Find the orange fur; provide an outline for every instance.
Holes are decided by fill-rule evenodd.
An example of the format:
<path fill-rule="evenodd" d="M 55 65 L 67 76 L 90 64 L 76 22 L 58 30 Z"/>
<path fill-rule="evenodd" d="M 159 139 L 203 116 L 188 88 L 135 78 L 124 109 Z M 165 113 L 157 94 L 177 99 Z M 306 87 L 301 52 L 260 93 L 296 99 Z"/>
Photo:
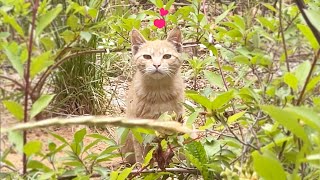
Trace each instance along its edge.
<path fill-rule="evenodd" d="M 127 103 L 127 111 L 126 113 L 128 118 L 137 118 L 156 119 L 163 113 L 167 112 L 171 113 L 174 112 L 178 115 L 182 115 L 184 110 L 181 103 L 184 99 L 184 85 L 183 80 L 180 75 L 180 67 L 182 63 L 181 54 L 181 34 L 180 30 L 176 28 L 171 31 L 166 40 L 146 41 L 138 31 L 133 30 L 131 34 L 132 49 L 133 55 L 133 62 L 137 69 L 128 92 Z M 126 152 L 134 151 L 135 155 L 130 156 L 126 159 L 131 163 L 142 162 L 143 158 L 142 157 L 145 153 L 143 147 L 129 134 L 126 145 L 123 149 L 124 154 Z"/>

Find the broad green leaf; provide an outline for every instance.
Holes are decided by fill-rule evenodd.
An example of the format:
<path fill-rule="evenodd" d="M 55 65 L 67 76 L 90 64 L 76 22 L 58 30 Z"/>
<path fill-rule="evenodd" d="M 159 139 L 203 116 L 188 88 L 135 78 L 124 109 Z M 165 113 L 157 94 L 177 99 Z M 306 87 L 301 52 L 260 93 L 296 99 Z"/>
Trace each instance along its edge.
<path fill-rule="evenodd" d="M 61 4 L 57 4 L 55 8 L 47 12 L 43 15 L 40 18 L 37 24 L 36 29 L 36 36 L 39 36 L 46 27 L 56 18 L 61 11 L 62 10 L 62 6 Z"/>
<path fill-rule="evenodd" d="M 319 45 L 317 41 L 312 32 L 308 26 L 303 24 L 297 24 L 297 26 L 298 28 L 307 39 L 311 45 L 311 47 L 315 50 L 319 49 L 320 46 Z"/>
<path fill-rule="evenodd" d="M 19 153 L 23 153 L 23 135 L 21 131 L 10 131 L 8 134 L 8 138 L 10 143 L 15 145 L 16 149 Z"/>
<path fill-rule="evenodd" d="M 92 36 L 93 35 L 89 32 L 87 32 L 81 31 L 80 34 L 80 36 L 88 42 L 89 42 Z"/>
<path fill-rule="evenodd" d="M 165 6 L 165 9 L 168 10 L 169 10 L 172 5 L 175 1 L 176 0 L 169 0 Z"/>
<path fill-rule="evenodd" d="M 40 170 L 46 172 L 52 171 L 51 170 L 51 169 L 41 162 L 36 160 L 28 160 L 27 167 L 27 168 Z"/>
<path fill-rule="evenodd" d="M 211 109 L 211 104 L 210 100 L 206 97 L 199 94 L 197 93 L 199 92 L 191 91 L 186 91 L 186 96 L 194 101 L 199 104 L 207 108 L 207 109 Z"/>
<path fill-rule="evenodd" d="M 239 119 L 241 117 L 246 113 L 246 111 L 243 111 L 239 112 L 229 117 L 228 118 L 228 123 L 232 123 Z"/>
<path fill-rule="evenodd" d="M 274 6 L 269 3 L 262 3 L 262 5 L 263 5 L 270 10 L 274 12 L 278 12 L 277 11 L 274 7 Z"/>
<path fill-rule="evenodd" d="M 2 101 L 4 105 L 11 114 L 17 119 L 21 121 L 22 119 L 23 121 L 24 113 L 22 105 L 16 102 L 12 101 Z"/>
<path fill-rule="evenodd" d="M 154 148 L 152 148 L 147 154 L 144 159 L 144 161 L 142 165 L 142 167 L 143 167 L 147 166 L 150 162 L 151 158 L 152 160 L 154 150 L 156 149 Z"/>
<path fill-rule="evenodd" d="M 247 65 L 251 64 L 249 58 L 243 55 L 239 55 L 234 57 L 233 57 L 232 61 L 235 61 L 239 63 Z"/>
<path fill-rule="evenodd" d="M 36 116 L 38 114 L 45 108 L 46 108 L 51 101 L 55 95 L 42 95 L 39 99 L 38 98 L 34 104 L 33 103 L 30 111 L 30 118 L 32 118 Z"/>
<path fill-rule="evenodd" d="M 208 179 L 209 173 L 207 167 L 204 166 L 208 163 L 208 158 L 205 150 L 203 145 L 200 142 L 194 141 L 185 146 L 185 150 L 188 151 L 184 154 L 186 154 L 186 156 L 195 167 L 200 171 L 204 178 L 204 179 Z"/>
<path fill-rule="evenodd" d="M 66 144 L 68 144 L 67 140 L 61 136 L 52 132 L 49 132 L 51 135 L 60 141 Z"/>
<path fill-rule="evenodd" d="M 21 78 L 22 76 L 23 78 L 23 70 L 24 72 L 23 66 L 20 55 L 18 54 L 19 48 L 17 43 L 15 42 L 14 42 L 7 46 L 3 46 L 4 52 L 8 58 L 14 69 L 17 71 Z"/>
<path fill-rule="evenodd" d="M 298 123 L 299 116 L 296 115 L 296 114 L 280 108 L 279 107 L 271 106 L 261 106 L 262 110 L 264 111 L 272 117 L 272 119 L 273 119 L 278 122 L 293 133 L 295 135 L 299 138 L 303 140 L 304 142 L 309 144 L 309 140 L 308 139 L 307 134 L 302 126 Z"/>
<path fill-rule="evenodd" d="M 284 82 L 290 87 L 294 90 L 296 91 L 298 88 L 298 80 L 294 74 L 292 73 L 286 73 L 284 76 Z"/>
<path fill-rule="evenodd" d="M 233 90 L 230 90 L 230 91 L 223 93 L 219 95 L 215 98 L 211 104 L 212 104 L 212 109 L 214 110 L 220 108 L 226 104 L 232 99 L 234 98 L 235 94 Z"/>
<path fill-rule="evenodd" d="M 192 128 L 192 126 L 194 122 L 198 116 L 199 115 L 199 111 L 196 111 L 194 112 L 189 116 L 187 122 L 186 120 L 186 125 L 187 127 Z"/>
<path fill-rule="evenodd" d="M 223 13 L 218 16 L 214 18 L 215 24 L 217 24 L 227 16 L 228 14 L 232 9 L 229 9 L 223 12 Z"/>
<path fill-rule="evenodd" d="M 119 173 L 118 171 L 112 171 L 110 174 L 110 180 L 117 180 Z"/>
<path fill-rule="evenodd" d="M 76 36 L 74 32 L 69 30 L 65 30 L 65 31 L 61 33 L 61 35 L 66 43 L 70 43 L 72 41 L 76 38 Z"/>
<path fill-rule="evenodd" d="M 294 114 L 298 116 L 297 117 L 305 123 L 309 125 L 310 127 L 315 129 L 316 130 L 320 133 L 320 115 L 315 111 L 310 108 L 304 107 L 287 107 L 289 108 L 285 108 L 285 110 Z"/>
<path fill-rule="evenodd" d="M 320 75 L 319 75 L 315 77 L 310 80 L 306 88 L 306 92 L 313 91 L 316 86 L 320 83 Z"/>
<path fill-rule="evenodd" d="M 50 60 L 51 55 L 52 55 L 50 51 L 48 51 L 38 56 L 33 59 L 32 58 L 30 69 L 30 75 L 32 79 L 36 74 L 37 74 L 41 72 L 46 68 L 54 63 L 54 62 L 51 58 Z"/>
<path fill-rule="evenodd" d="M 263 179 L 268 180 L 286 180 L 286 174 L 280 162 L 271 152 L 267 151 L 263 152 L 262 156 L 259 152 L 255 151 L 252 153 L 253 161 L 253 166 L 255 170 Z"/>
<path fill-rule="evenodd" d="M 220 75 L 216 74 L 213 72 L 205 70 L 204 73 L 205 78 L 208 80 L 211 85 L 216 86 L 222 89 L 224 88 L 223 80 L 222 79 Z"/>
<path fill-rule="evenodd" d="M 3 17 L 3 22 L 6 23 L 10 24 L 18 33 L 20 35 L 23 37 L 24 35 L 23 29 L 21 27 L 17 22 L 14 17 L 13 17 L 9 15 L 5 12 L 1 10 L 0 9 L 0 13 Z"/>
<path fill-rule="evenodd" d="M 155 5 L 159 8 L 163 8 L 164 5 L 162 0 L 155 0 L 156 5 L 155 3 Z"/>
<path fill-rule="evenodd" d="M 34 141 L 30 141 L 25 144 L 24 149 L 23 147 L 24 152 L 27 156 L 28 157 L 33 154 L 35 154 L 41 151 L 42 146 L 42 142 L 37 140 L 32 140 Z"/>
<path fill-rule="evenodd" d="M 311 68 L 311 63 L 308 61 L 304 61 L 304 62 L 298 65 L 298 66 L 293 72 L 298 81 L 298 84 L 301 89 L 304 85 L 309 72 Z"/>
<path fill-rule="evenodd" d="M 82 142 L 84 137 L 86 134 L 86 128 L 84 128 L 78 131 L 74 134 L 74 142 L 78 144 L 78 143 Z"/>
<path fill-rule="evenodd" d="M 73 14 L 69 16 L 67 20 L 67 24 L 70 28 L 71 27 L 72 30 L 74 30 L 82 26 L 79 24 L 79 20 L 78 17 Z"/>
<path fill-rule="evenodd" d="M 267 17 L 263 17 L 259 16 L 261 17 L 257 17 L 258 22 L 260 22 L 262 26 L 263 26 L 267 28 L 271 31 L 272 31 L 272 32 L 276 30 L 276 26 L 274 26 L 278 23 L 275 23 L 275 21 L 271 19 L 265 18 Z"/>
<path fill-rule="evenodd" d="M 117 180 L 126 180 L 129 175 L 134 167 L 133 165 L 132 167 L 124 169 L 125 170 L 121 170 L 123 171 L 118 175 Z"/>
<path fill-rule="evenodd" d="M 320 21 L 319 23 L 320 16 L 320 12 L 312 9 L 306 9 L 304 10 L 306 14 L 311 22 L 315 27 L 318 31 L 319 33 L 320 31 Z"/>

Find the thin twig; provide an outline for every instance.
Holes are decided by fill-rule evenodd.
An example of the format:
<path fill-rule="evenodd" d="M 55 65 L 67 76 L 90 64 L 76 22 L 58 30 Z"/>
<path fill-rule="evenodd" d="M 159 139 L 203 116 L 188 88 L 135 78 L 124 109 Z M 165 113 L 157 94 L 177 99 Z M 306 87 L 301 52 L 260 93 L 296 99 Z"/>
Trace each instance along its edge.
<path fill-rule="evenodd" d="M 30 32 L 29 43 L 27 44 L 28 48 L 28 57 L 27 62 L 24 73 L 25 83 L 24 103 L 24 118 L 23 122 L 25 122 L 25 124 L 28 120 L 28 99 L 29 92 L 28 94 L 30 83 L 30 70 L 32 51 L 33 41 L 35 26 L 36 16 L 39 4 L 39 0 L 35 0 L 32 11 L 33 11 L 31 27 Z M 27 154 L 23 153 L 23 174 L 26 174 L 27 170 L 27 160 L 26 155 Z M 24 146 L 27 142 L 27 135 L 26 131 L 23 131 L 23 144 Z"/>
<path fill-rule="evenodd" d="M 282 41 L 284 51 L 285 59 L 287 70 L 289 72 L 290 72 L 290 68 L 288 59 L 288 55 L 286 43 L 284 33 L 283 26 L 282 11 L 282 0 L 280 0 L 279 3 L 279 18 L 280 30 Z"/>
<path fill-rule="evenodd" d="M 11 78 L 1 75 L 0 74 L 0 78 L 8 80 L 12 82 L 18 86 L 22 89 L 25 89 L 23 85 L 19 82 Z"/>
<path fill-rule="evenodd" d="M 305 82 L 302 90 L 300 94 L 296 105 L 297 105 L 297 106 L 301 104 L 303 97 L 304 94 L 307 86 L 312 76 L 313 71 L 316 66 L 317 60 L 319 59 L 320 53 L 320 49 L 319 49 L 314 56 L 310 71 L 309 72 Z"/>

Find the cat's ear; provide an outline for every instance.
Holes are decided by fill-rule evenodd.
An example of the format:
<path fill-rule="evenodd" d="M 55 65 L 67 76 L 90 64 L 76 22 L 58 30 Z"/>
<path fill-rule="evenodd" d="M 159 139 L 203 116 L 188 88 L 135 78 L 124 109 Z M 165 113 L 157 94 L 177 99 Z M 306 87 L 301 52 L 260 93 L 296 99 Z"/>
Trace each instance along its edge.
<path fill-rule="evenodd" d="M 143 36 L 142 36 L 138 30 L 134 29 L 131 32 L 131 38 L 132 52 L 134 56 L 138 51 L 141 45 L 144 45 L 142 44 L 146 43 L 146 41 Z"/>
<path fill-rule="evenodd" d="M 171 42 L 176 48 L 179 53 L 183 52 L 182 51 L 182 39 L 181 30 L 177 27 L 173 29 L 169 32 L 167 39 L 167 41 Z"/>

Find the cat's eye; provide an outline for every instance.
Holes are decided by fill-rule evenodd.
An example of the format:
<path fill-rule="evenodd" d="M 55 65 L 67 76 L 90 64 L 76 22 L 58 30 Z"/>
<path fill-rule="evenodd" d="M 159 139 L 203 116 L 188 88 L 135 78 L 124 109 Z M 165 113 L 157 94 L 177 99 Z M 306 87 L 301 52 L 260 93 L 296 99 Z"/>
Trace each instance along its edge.
<path fill-rule="evenodd" d="M 143 58 L 146 59 L 150 59 L 153 58 L 149 55 L 143 55 Z"/>
<path fill-rule="evenodd" d="M 163 59 L 170 59 L 172 56 L 169 54 L 165 54 L 164 56 L 163 54 Z"/>

